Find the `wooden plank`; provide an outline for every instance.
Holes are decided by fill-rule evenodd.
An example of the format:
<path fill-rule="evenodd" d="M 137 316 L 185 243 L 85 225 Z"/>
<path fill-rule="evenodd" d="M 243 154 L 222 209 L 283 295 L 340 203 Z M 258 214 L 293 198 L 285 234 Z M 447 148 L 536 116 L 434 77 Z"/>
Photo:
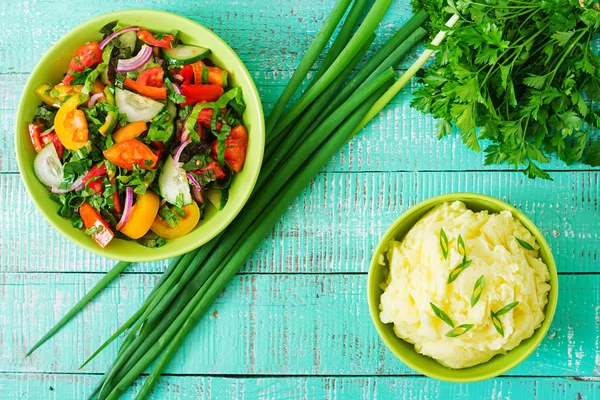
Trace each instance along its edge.
<path fill-rule="evenodd" d="M 173 374 L 297 375 L 415 375 L 413 371 L 398 361 L 380 340 L 370 320 L 365 293 L 366 275 L 270 275 L 239 275 L 219 297 L 201 322 L 190 334 L 166 371 Z M 26 350 L 54 324 L 98 279 L 98 275 L 82 274 L 39 274 L 29 273 L 0 275 L 0 366 L 0 371 L 42 373 L 103 373 L 116 353 L 116 345 L 111 345 L 83 371 L 77 371 L 78 366 L 124 321 L 135 311 L 151 288 L 158 276 L 141 274 L 121 277 L 57 336 L 27 359 L 23 358 Z M 513 376 L 600 376 L 600 275 L 561 275 L 560 280 L 560 305 L 548 336 L 537 351 L 509 374 Z"/>
<path fill-rule="evenodd" d="M 495 379 L 473 384 L 452 384 L 421 377 L 300 377 L 278 378 L 243 377 L 183 376 L 163 376 L 155 388 L 150 398 L 170 400 L 201 399 L 230 399 L 247 398 L 267 400 L 350 399 L 394 399 L 403 400 L 445 398 L 451 399 L 474 398 L 482 400 L 507 399 L 563 400 L 600 399 L 600 381 L 577 381 L 568 379 L 532 378 Z M 91 375 L 23 374 L 0 374 L 0 390 L 10 398 L 25 397 L 40 400 L 60 399 L 62 400 L 79 399 L 93 390 L 100 377 Z M 136 391 L 142 386 L 139 381 L 123 395 L 121 399 L 134 399 Z"/>
<path fill-rule="evenodd" d="M 145 0 L 139 3 L 116 2 L 108 8 L 105 0 L 86 0 L 86 11 L 81 13 L 79 0 L 60 1 L 61 17 L 50 19 L 43 24 L 39 23 L 40 15 L 56 14 L 57 1 L 24 2 L 20 0 L 5 0 L 0 7 L 0 18 L 12 23 L 6 27 L 6 36 L 0 40 L 1 55 L 0 60 L 0 72 L 30 72 L 46 50 L 62 36 L 78 25 L 95 16 L 118 10 L 144 8 L 173 12 L 196 21 L 211 29 L 229 44 L 252 69 L 259 69 L 266 74 L 283 74 L 289 76 L 310 44 L 323 21 L 335 4 L 335 0 L 297 2 L 293 0 L 280 0 L 264 2 L 248 1 L 234 2 L 235 7 L 231 7 L 220 1 L 210 0 L 198 1 L 193 4 L 186 0 Z M 412 11 L 408 0 L 403 0 L 396 3 L 380 25 L 375 45 L 382 43 L 399 27 L 411 17 Z"/>
<path fill-rule="evenodd" d="M 266 273 L 333 273 L 366 271 L 373 249 L 384 232 L 401 213 L 417 202 L 438 194 L 460 191 L 483 193 L 508 201 L 531 217 L 550 242 L 560 272 L 600 272 L 597 260 L 600 218 L 597 199 L 600 189 L 597 172 L 571 172 L 557 173 L 554 182 L 537 180 L 531 182 L 520 173 L 488 172 L 416 173 L 383 172 L 379 173 L 321 173 L 293 204 L 272 232 L 252 256 L 244 271 Z M 103 272 L 108 270 L 114 262 L 93 255 L 69 243 L 42 218 L 29 198 L 18 175 L 0 175 L 0 218 L 3 228 L 0 232 L 0 271 L 16 272 L 39 271 Z M 162 272 L 165 262 L 134 265 L 133 272 Z"/>

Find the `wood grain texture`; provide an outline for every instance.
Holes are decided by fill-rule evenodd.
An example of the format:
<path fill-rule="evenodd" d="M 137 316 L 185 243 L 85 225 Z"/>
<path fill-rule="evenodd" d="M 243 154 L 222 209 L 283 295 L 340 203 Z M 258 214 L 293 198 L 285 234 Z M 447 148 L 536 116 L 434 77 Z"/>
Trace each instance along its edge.
<path fill-rule="evenodd" d="M 505 167 L 484 167 L 482 155 L 467 150 L 456 136 L 437 141 L 434 120 L 409 108 L 410 94 L 418 84 L 413 80 L 378 117 L 339 153 L 299 197 L 198 326 L 192 331 L 153 393 L 152 399 L 353 399 L 357 398 L 388 399 L 600 399 L 600 267 L 597 257 L 600 231 L 598 171 L 553 160 L 547 167 L 556 181 L 528 181 L 522 174 L 504 171 Z M 166 262 L 137 264 L 118 279 L 50 342 L 25 360 L 24 354 L 114 263 L 88 253 L 71 244 L 53 230 L 33 206 L 18 176 L 13 144 L 16 105 L 30 72 L 47 49 L 67 31 L 95 15 L 126 8 L 152 8 L 174 12 L 196 20 L 215 31 L 238 52 L 256 83 L 268 113 L 335 0 L 139 0 L 135 2 L 112 0 L 4 0 L 0 5 L 3 33 L 0 37 L 0 269 L 0 399 L 84 399 L 117 353 L 114 343 L 82 372 L 77 367 L 138 307 L 154 285 Z M 430 196 L 455 191 L 472 191 L 492 195 L 517 206 L 533 219 L 550 242 L 560 273 L 559 307 L 550 332 L 536 353 L 505 377 L 470 385 L 453 385 L 421 377 L 394 358 L 379 339 L 371 323 L 365 297 L 366 271 L 372 250 L 390 223 L 409 207 Z M 412 14 L 408 0 L 396 0 L 381 25 L 369 56 Z M 422 45 L 397 67 L 405 69 L 416 57 Z M 123 397 L 133 398 L 139 382 Z"/>
<path fill-rule="evenodd" d="M 413 371 L 399 362 L 380 340 L 370 319 L 366 298 L 366 275 L 266 275 L 239 275 L 219 297 L 199 325 L 192 331 L 167 369 L 167 373 L 179 374 L 276 375 L 415 375 Z M 24 360 L 25 351 L 64 314 L 99 278 L 93 274 L 30 274 L 5 274 L 0 280 L 0 325 L 7 328 L 0 331 L 0 346 L 3 350 L 0 372 L 35 373 L 77 373 L 79 365 L 124 321 L 136 310 L 159 276 L 142 274 L 123 276 L 113 284 L 50 342 Z M 562 275 L 559 280 L 560 303 L 549 334 L 535 353 L 507 375 L 515 376 L 547 376 L 600 377 L 600 275 Z M 81 372 L 102 374 L 116 354 L 117 347 L 114 343 Z"/>
<path fill-rule="evenodd" d="M 578 381 L 567 379 L 502 378 L 473 384 L 452 384 L 419 377 L 300 377 L 278 378 L 244 377 L 163 376 L 157 385 L 150 399 L 180 400 L 222 399 L 301 400 L 369 399 L 378 400 L 396 399 L 403 400 L 443 398 L 448 399 L 475 398 L 481 400 L 514 399 L 549 400 L 559 399 L 570 400 L 600 400 L 600 381 Z M 25 394 L 37 400 L 75 400 L 81 398 L 81 393 L 89 393 L 99 380 L 99 376 L 77 375 L 29 374 L 25 375 L 7 374 L 0 374 L 0 390 L 10 398 L 21 397 Z M 121 397 L 124 399 L 135 399 L 135 391 L 142 385 L 137 381 L 132 388 Z"/>
<path fill-rule="evenodd" d="M 254 273 L 324 273 L 365 272 L 374 248 L 389 225 L 404 211 L 418 202 L 435 195 L 458 191 L 468 191 L 486 194 L 505 200 L 514 205 L 532 218 L 550 243 L 560 272 L 600 272 L 598 253 L 600 218 L 597 200 L 600 192 L 598 172 L 573 172 L 557 174 L 555 181 L 530 181 L 520 173 L 474 172 L 418 173 L 398 172 L 346 173 L 321 173 L 293 204 L 269 236 L 251 257 L 244 271 Z M 0 235 L 0 271 L 22 272 L 27 271 L 44 271 L 99 272 L 106 271 L 112 266 L 113 261 L 93 255 L 69 243 L 42 218 L 29 198 L 18 175 L 0 175 L 0 221 L 4 222 Z M 135 272 L 162 272 L 165 262 L 137 264 L 131 269 Z M 31 242 L 45 245 L 31 246 Z"/>

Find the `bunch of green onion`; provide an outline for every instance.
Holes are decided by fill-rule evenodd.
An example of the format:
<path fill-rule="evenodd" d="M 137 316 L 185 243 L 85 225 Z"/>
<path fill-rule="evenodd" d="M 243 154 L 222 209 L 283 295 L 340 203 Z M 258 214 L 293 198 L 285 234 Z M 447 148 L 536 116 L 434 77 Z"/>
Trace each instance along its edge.
<path fill-rule="evenodd" d="M 367 63 L 350 78 L 352 72 L 375 39 L 374 32 L 390 6 L 392 0 L 376 0 L 358 28 L 359 20 L 366 6 L 367 0 L 338 0 L 275 105 L 267 120 L 267 144 L 262 170 L 251 198 L 232 224 L 218 236 L 200 248 L 172 260 L 157 285 L 137 312 L 128 320 L 86 361 L 85 365 L 118 336 L 129 329 L 128 334 L 121 345 L 116 358 L 93 394 L 93 398 L 116 399 L 156 360 L 137 397 L 146 398 L 184 339 L 247 259 L 269 233 L 290 205 L 331 158 L 350 139 L 392 99 L 432 54 L 428 49 L 412 68 L 394 82 L 393 67 L 427 34 L 421 27 L 428 15 L 419 11 L 385 43 Z M 31 349 L 28 355 L 57 332 L 97 294 L 130 264 L 120 261 L 64 318 Z M 315 77 L 297 102 L 285 109 L 289 101 L 307 76 L 346 13 L 346 18 Z"/>

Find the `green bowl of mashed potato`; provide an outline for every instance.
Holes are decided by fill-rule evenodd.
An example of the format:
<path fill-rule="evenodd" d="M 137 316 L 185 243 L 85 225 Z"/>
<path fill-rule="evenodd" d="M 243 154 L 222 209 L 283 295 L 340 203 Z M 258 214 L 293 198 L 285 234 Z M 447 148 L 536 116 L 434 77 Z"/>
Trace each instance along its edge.
<path fill-rule="evenodd" d="M 558 296 L 558 281 L 556 267 L 550 248 L 539 229 L 522 213 L 507 203 L 488 196 L 470 193 L 451 193 L 426 200 L 405 211 L 384 234 L 372 257 L 368 277 L 368 298 L 371 317 L 380 336 L 389 349 L 405 364 L 421 374 L 440 380 L 454 382 L 475 382 L 498 376 L 512 369 L 534 352 L 548 332 L 556 309 Z"/>

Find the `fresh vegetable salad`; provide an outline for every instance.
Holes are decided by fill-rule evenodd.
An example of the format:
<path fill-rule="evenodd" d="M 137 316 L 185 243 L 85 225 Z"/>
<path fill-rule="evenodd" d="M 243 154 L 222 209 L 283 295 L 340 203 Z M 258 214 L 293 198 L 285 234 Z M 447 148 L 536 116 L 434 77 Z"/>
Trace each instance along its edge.
<path fill-rule="evenodd" d="M 115 22 L 102 27 L 103 41 L 84 44 L 75 51 L 62 82 L 44 84 L 35 89 L 36 94 L 42 101 L 28 127 L 32 144 L 37 154 L 33 167 L 38 178 L 49 190 L 51 198 L 59 204 L 59 215 L 71 220 L 74 228 L 83 229 L 100 247 L 105 247 L 116 237 L 135 240 L 148 247 L 157 247 L 172 239 L 187 235 L 200 222 L 207 199 L 219 210 L 225 206 L 232 177 L 243 169 L 249 137 L 241 119 L 245 109 L 241 88 L 228 86 L 228 71 L 215 65 L 210 58 L 210 49 L 184 44 L 177 39 L 177 30 L 169 33 L 152 32 L 135 26 L 124 27 Z"/>

